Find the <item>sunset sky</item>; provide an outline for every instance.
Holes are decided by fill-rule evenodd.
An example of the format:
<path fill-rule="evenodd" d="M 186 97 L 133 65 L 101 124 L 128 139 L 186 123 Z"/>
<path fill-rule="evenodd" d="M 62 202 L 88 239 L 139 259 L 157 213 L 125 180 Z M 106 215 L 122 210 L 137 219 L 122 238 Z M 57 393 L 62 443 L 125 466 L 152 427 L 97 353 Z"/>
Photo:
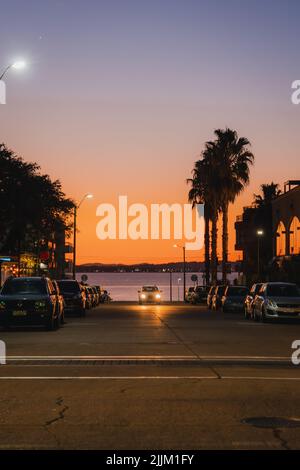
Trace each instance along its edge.
<path fill-rule="evenodd" d="M 30 0 L 1 1 L 0 70 L 18 58 L 24 58 L 29 66 L 23 71 L 10 70 L 7 76 L 7 105 L 0 105 L 0 140 L 26 160 L 36 161 L 54 179 L 60 179 L 67 195 L 79 201 L 85 193 L 92 192 L 95 199 L 84 202 L 78 214 L 78 262 L 150 262 L 180 260 L 182 252 L 173 248 L 173 241 L 101 241 L 96 238 L 96 208 L 101 202 L 116 203 L 119 195 L 127 195 L 130 203 L 187 202 L 187 187 L 186 182 L 206 140 L 212 139 L 214 128 L 232 127 L 251 141 L 256 162 L 251 174 L 251 184 L 230 210 L 230 259 L 239 258 L 234 250 L 235 234 L 233 229 L 235 217 L 259 190 L 259 185 L 273 181 L 281 184 L 286 180 L 299 178 L 299 147 L 300 107 L 291 104 L 291 83 L 300 78 L 299 55 L 299 32 L 300 2 L 296 0 L 227 0 L 153 0 L 149 1 L 54 0 L 50 1 Z M 203 253 L 193 251 L 187 254 L 188 260 L 203 260 Z"/>

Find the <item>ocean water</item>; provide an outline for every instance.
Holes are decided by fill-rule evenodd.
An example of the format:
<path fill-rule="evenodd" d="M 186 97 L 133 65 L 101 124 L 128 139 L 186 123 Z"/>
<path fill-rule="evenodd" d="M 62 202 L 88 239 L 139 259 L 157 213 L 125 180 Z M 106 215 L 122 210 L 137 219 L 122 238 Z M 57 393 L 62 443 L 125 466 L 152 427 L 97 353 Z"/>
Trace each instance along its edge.
<path fill-rule="evenodd" d="M 170 299 L 170 273 L 164 273 L 134 272 L 132 273 L 86 273 L 88 277 L 87 283 L 93 285 L 99 285 L 104 289 L 108 290 L 113 300 L 118 301 L 137 301 L 138 297 L 138 290 L 144 285 L 157 285 L 162 291 L 162 300 L 169 301 Z M 172 272 L 172 295 L 173 301 L 182 300 L 183 298 L 183 272 Z M 192 274 L 196 274 L 198 277 L 198 282 L 201 286 L 203 278 L 203 273 L 191 273 L 186 273 L 186 283 L 187 287 L 195 285 L 191 280 Z M 231 282 L 237 277 L 237 273 L 232 273 L 227 276 Z M 80 281 L 83 273 L 78 273 L 76 278 Z M 218 277 L 221 277 L 221 273 L 218 273 Z"/>

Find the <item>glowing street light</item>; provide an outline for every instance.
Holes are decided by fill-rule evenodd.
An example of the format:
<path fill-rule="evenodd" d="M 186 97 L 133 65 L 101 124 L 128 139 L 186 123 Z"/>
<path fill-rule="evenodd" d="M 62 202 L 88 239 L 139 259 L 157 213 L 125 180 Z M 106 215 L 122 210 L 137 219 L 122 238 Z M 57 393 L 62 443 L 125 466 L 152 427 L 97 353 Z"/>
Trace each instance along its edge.
<path fill-rule="evenodd" d="M 12 68 L 16 70 L 20 70 L 26 67 L 26 62 L 23 60 L 18 60 L 20 61 L 16 61 L 8 65 L 4 70 L 0 77 L 0 80 L 2 80 L 8 71 Z"/>
<path fill-rule="evenodd" d="M 77 220 L 77 211 L 80 207 L 84 201 L 84 200 L 93 198 L 93 195 L 90 193 L 86 193 L 80 201 L 79 204 L 74 204 L 74 210 L 73 229 L 73 259 L 72 276 L 75 281 L 76 278 L 76 240 Z"/>
<path fill-rule="evenodd" d="M 264 230 L 262 229 L 258 229 L 256 230 L 257 240 L 257 271 L 258 281 L 260 281 L 260 245 L 260 240 L 264 235 Z"/>

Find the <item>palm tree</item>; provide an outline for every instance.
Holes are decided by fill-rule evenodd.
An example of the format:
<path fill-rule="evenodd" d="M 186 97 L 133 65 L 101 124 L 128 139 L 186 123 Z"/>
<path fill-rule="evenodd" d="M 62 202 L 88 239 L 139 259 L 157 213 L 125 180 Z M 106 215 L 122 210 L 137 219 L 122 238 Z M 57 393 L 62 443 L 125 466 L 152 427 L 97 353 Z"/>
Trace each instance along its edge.
<path fill-rule="evenodd" d="M 192 202 L 193 208 L 197 204 L 204 204 L 204 213 L 205 231 L 204 236 L 205 258 L 205 275 L 206 285 L 209 285 L 210 281 L 210 237 L 209 233 L 210 213 L 209 201 L 207 199 L 208 192 L 208 188 L 207 173 L 205 168 L 206 162 L 203 158 L 195 162 L 194 170 L 193 168 L 192 173 L 192 178 L 187 179 L 187 183 L 191 185 L 191 188 L 188 195 L 188 199 L 191 204 Z"/>
<path fill-rule="evenodd" d="M 254 205 L 257 207 L 261 207 L 271 203 L 273 199 L 277 198 L 281 193 L 281 190 L 279 189 L 279 185 L 273 182 L 269 183 L 271 184 L 263 184 L 260 186 L 262 194 L 263 195 L 260 195 L 254 194 Z"/>
<path fill-rule="evenodd" d="M 244 137 L 238 137 L 237 131 L 227 128 L 224 130 L 218 129 L 214 132 L 217 138 L 214 144 L 216 159 L 215 167 L 217 170 L 218 189 L 220 196 L 220 201 L 222 213 L 222 280 L 225 285 L 227 280 L 228 246 L 228 210 L 229 204 L 234 202 L 236 198 L 244 189 L 249 182 L 250 167 L 254 161 L 254 155 L 249 149 L 250 143 L 248 139 Z"/>
<path fill-rule="evenodd" d="M 186 181 L 192 185 L 189 195 L 189 201 L 194 204 L 199 203 L 204 203 L 205 233 L 205 274 L 207 286 L 209 284 L 210 278 L 210 267 L 211 269 L 211 280 L 214 285 L 217 281 L 217 227 L 218 215 L 220 207 L 219 201 L 218 180 L 216 170 L 217 156 L 215 152 L 215 147 L 213 143 L 207 142 L 202 153 L 201 159 L 196 162 L 193 171 L 193 178 Z M 209 225 L 211 220 L 211 240 L 210 240 Z M 211 241 L 211 262 L 209 257 L 210 248 L 210 241 Z"/>

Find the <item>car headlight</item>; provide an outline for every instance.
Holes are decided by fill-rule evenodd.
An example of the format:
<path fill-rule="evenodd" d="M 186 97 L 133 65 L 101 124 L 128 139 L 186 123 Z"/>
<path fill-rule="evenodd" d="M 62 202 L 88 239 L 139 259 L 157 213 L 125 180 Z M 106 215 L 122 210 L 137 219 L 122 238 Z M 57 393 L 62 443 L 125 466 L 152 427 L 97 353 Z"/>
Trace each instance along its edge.
<path fill-rule="evenodd" d="M 141 298 L 144 299 L 146 298 L 146 295 L 145 294 L 141 294 Z"/>
<path fill-rule="evenodd" d="M 267 306 L 267 307 L 272 308 L 277 308 L 277 306 L 276 302 L 272 301 L 274 300 L 269 299 L 268 298 L 266 302 Z"/>
<path fill-rule="evenodd" d="M 157 298 L 155 299 L 160 299 L 161 297 L 161 296 L 158 292 L 155 297 Z"/>
<path fill-rule="evenodd" d="M 47 305 L 45 301 L 36 301 L 35 304 L 35 309 L 40 310 L 41 310 L 45 309 Z"/>
<path fill-rule="evenodd" d="M 2 310 L 6 308 L 6 305 L 4 301 L 0 301 L 0 310 Z"/>

